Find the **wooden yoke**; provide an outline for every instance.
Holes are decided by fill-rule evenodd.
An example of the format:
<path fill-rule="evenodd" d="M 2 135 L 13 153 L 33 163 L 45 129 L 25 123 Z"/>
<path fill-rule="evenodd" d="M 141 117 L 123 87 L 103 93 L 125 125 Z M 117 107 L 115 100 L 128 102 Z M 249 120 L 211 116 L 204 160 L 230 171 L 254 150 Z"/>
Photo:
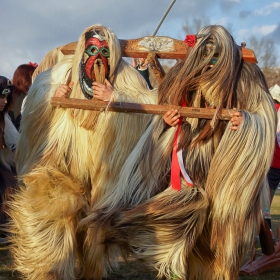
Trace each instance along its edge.
<path fill-rule="evenodd" d="M 151 36 L 141 37 L 143 38 L 125 40 L 119 39 L 122 51 L 122 57 L 146 58 L 150 52 L 153 56 L 156 56 L 161 59 L 184 59 L 186 56 L 188 48 L 184 41 L 175 39 L 170 37 L 162 36 L 157 36 L 155 37 Z M 244 60 L 251 63 L 256 63 L 258 62 L 254 53 L 251 49 L 245 48 L 246 44 L 242 43 L 240 47 L 242 54 Z M 73 42 L 63 46 L 60 51 L 65 55 L 74 54 L 76 48 L 77 42 Z"/>
<path fill-rule="evenodd" d="M 91 110 L 103 112 L 108 111 L 127 113 L 133 113 L 150 114 L 163 115 L 167 112 L 172 109 L 177 109 L 179 114 L 183 117 L 200 118 L 208 119 L 212 119 L 217 109 L 209 108 L 185 107 L 170 105 L 139 104 L 137 103 L 115 102 L 102 101 L 94 99 L 90 100 L 70 98 L 60 97 L 52 97 L 50 102 L 53 106 L 57 106 L 63 108 L 71 108 L 87 110 Z M 231 115 L 230 110 L 222 109 L 220 114 L 219 119 L 224 120 L 231 120 Z"/>
<path fill-rule="evenodd" d="M 153 71 L 160 84 L 165 74 L 165 73 L 158 59 L 174 59 L 176 60 L 181 59 L 185 59 L 189 47 L 187 45 L 184 41 L 165 36 L 147 36 L 136 39 L 130 39 L 126 40 L 120 39 L 120 43 L 123 57 L 142 58 L 147 58 L 151 68 Z M 244 60 L 253 63 L 257 63 L 256 57 L 254 53 L 251 49 L 245 48 L 246 44 L 242 43 L 240 47 L 242 54 Z M 64 46 L 61 50 L 64 55 L 70 54 L 74 54 L 77 42 L 73 42 Z"/>
<path fill-rule="evenodd" d="M 155 74 L 159 82 L 161 82 L 165 74 L 163 69 L 158 59 L 185 59 L 189 47 L 183 41 L 163 36 L 147 36 L 142 38 L 127 40 L 120 40 L 120 43 L 123 57 L 142 58 L 147 58 L 151 67 Z M 151 114 L 157 114 L 162 115 L 172 108 L 174 109 L 174 106 L 153 105 L 125 103 L 97 101 L 96 99 L 88 100 L 83 100 L 60 97 L 52 97 L 50 102 L 53 106 L 57 106 L 65 108 L 74 108 L 87 110 L 106 111 L 104 110 L 129 113 L 128 112 Z M 216 110 L 208 108 L 176 107 L 178 109 L 180 116 L 199 118 L 212 119 Z M 240 47 L 244 60 L 253 63 L 257 63 L 257 60 L 253 51 L 246 48 L 244 44 Z M 77 42 L 72 42 L 62 47 L 61 52 L 65 55 L 74 54 L 76 48 Z M 221 113 L 220 119 L 225 120 L 229 120 L 231 117 L 228 110 L 223 109 Z"/>

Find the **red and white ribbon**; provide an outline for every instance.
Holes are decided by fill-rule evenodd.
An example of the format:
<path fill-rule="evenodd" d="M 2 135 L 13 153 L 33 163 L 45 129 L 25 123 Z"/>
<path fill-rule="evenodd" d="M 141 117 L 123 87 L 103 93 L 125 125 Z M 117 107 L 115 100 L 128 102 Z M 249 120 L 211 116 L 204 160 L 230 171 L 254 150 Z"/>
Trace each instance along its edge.
<path fill-rule="evenodd" d="M 181 188 L 181 173 L 188 186 L 193 186 L 193 183 L 185 169 L 184 165 L 182 149 L 178 150 L 179 137 L 179 133 L 181 128 L 182 122 L 182 118 L 180 118 L 180 120 L 178 124 L 177 129 L 175 133 L 175 136 L 173 144 L 172 158 L 171 173 L 171 182 L 172 188 L 176 190 L 180 190 Z"/>

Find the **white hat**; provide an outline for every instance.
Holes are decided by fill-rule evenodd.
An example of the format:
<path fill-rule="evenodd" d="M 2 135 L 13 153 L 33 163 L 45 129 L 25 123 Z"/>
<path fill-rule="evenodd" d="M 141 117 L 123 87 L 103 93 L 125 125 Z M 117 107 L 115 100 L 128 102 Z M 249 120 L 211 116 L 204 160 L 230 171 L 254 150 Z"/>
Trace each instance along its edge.
<path fill-rule="evenodd" d="M 278 84 L 276 84 L 268 90 L 270 91 L 270 92 L 273 98 L 274 99 L 278 101 L 279 103 L 280 101 L 280 86 L 279 88 Z"/>

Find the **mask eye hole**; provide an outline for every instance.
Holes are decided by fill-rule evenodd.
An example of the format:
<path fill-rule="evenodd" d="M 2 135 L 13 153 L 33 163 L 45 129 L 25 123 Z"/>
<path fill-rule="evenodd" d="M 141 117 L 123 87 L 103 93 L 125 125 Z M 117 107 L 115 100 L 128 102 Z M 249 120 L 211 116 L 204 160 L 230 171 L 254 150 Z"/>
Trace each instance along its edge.
<path fill-rule="evenodd" d="M 102 47 L 100 51 L 101 55 L 103 55 L 105 57 L 110 57 L 110 53 L 108 48 L 104 47 L 103 48 Z"/>
<path fill-rule="evenodd" d="M 211 64 L 215 65 L 217 63 L 218 59 L 217 57 L 213 57 L 211 60 Z"/>
<path fill-rule="evenodd" d="M 97 46 L 92 45 L 93 46 L 89 46 L 91 47 L 87 48 L 85 52 L 90 56 L 94 56 L 98 54 L 99 52 L 99 50 Z"/>

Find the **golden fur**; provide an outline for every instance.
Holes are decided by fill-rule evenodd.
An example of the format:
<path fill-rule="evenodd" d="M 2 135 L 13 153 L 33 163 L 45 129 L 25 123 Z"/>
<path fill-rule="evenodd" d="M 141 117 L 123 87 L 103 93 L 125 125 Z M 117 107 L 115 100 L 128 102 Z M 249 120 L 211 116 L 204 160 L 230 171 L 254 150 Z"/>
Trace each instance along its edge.
<path fill-rule="evenodd" d="M 142 103 L 155 103 L 157 97 L 154 91 L 150 91 L 145 81 L 140 74 L 122 59 L 118 39 L 110 29 L 100 25 L 95 25 L 86 29 L 81 35 L 74 56 L 66 56 L 52 68 L 38 75 L 29 91 L 22 119 L 22 130 L 16 157 L 17 169 L 20 176 L 21 188 L 10 205 L 10 213 L 11 218 L 10 231 L 14 233 L 12 239 L 12 251 L 16 269 L 28 280 L 49 279 L 69 280 L 86 276 L 98 279 L 107 274 L 103 267 L 109 267 L 109 257 L 103 252 L 104 258 L 95 255 L 98 245 L 98 233 L 85 229 L 77 229 L 78 221 L 85 217 L 89 208 L 104 195 L 111 192 L 112 184 L 116 179 L 125 160 L 142 134 L 151 116 L 147 115 L 106 112 L 98 113 L 77 109 L 54 108 L 50 104 L 50 100 L 60 83 L 66 83 L 70 78 L 74 83 L 70 97 L 85 99 L 79 84 L 78 66 L 84 50 L 84 33 L 95 28 L 101 28 L 108 41 L 111 53 L 110 58 L 110 79 L 114 88 L 112 99 L 119 101 Z"/>

